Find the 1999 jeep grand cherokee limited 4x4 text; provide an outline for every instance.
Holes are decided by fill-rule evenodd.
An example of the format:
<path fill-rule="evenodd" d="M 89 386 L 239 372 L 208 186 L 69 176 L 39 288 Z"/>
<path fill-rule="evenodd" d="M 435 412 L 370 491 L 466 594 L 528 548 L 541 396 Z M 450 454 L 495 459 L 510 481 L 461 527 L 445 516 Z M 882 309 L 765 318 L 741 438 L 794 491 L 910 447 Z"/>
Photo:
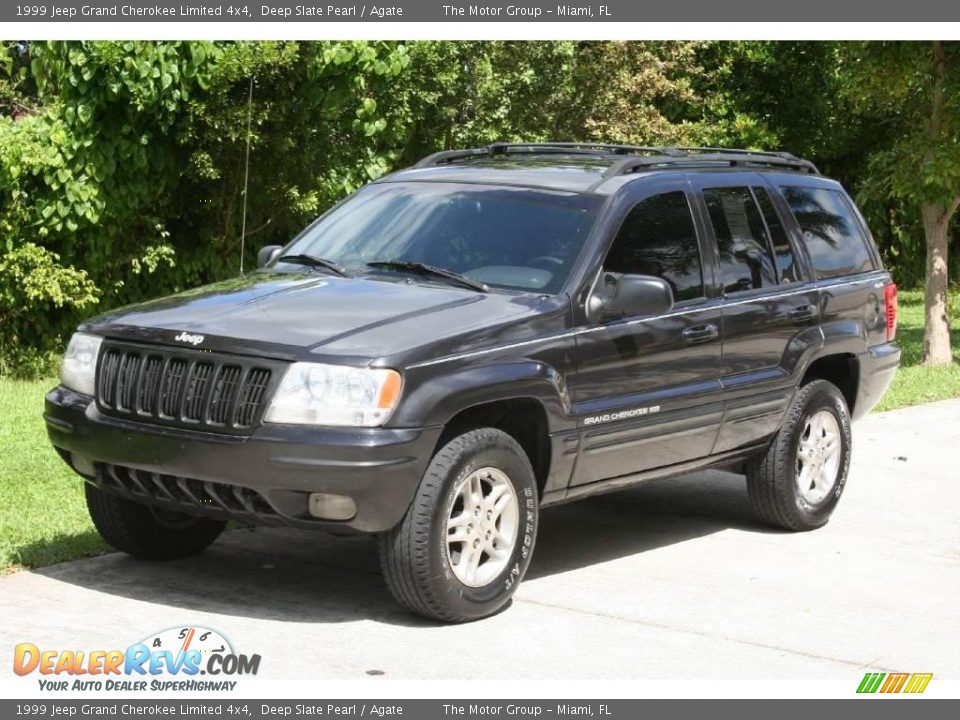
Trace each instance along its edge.
<path fill-rule="evenodd" d="M 820 176 L 813 164 L 786 153 L 574 144 L 499 145 L 439 153 L 369 185 L 330 210 L 285 247 L 263 248 L 257 273 L 105 314 L 81 325 L 68 346 L 60 385 L 46 397 L 45 417 L 52 443 L 85 483 L 92 520 L 109 544 L 136 557 L 161 560 L 192 555 L 214 542 L 230 518 L 241 523 L 377 533 L 383 572 L 395 599 L 417 613 L 453 622 L 485 617 L 507 603 L 531 562 L 541 507 L 696 468 L 722 466 L 745 470 L 750 501 L 761 520 L 792 531 L 824 525 L 842 494 L 850 463 L 851 421 L 869 411 L 885 391 L 898 365 L 896 290 L 860 214 L 839 184 Z"/>

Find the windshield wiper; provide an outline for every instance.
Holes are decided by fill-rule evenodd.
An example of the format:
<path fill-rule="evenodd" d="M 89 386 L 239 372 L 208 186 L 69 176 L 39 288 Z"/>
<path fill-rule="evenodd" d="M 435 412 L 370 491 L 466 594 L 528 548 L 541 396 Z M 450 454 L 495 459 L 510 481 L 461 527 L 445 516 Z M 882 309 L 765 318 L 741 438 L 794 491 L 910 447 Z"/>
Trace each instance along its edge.
<path fill-rule="evenodd" d="M 339 276 L 344 277 L 348 277 L 347 270 L 335 262 L 327 259 L 307 254 L 293 254 L 280 256 L 276 261 L 303 265 L 315 268 L 321 268 L 329 270 Z"/>
<path fill-rule="evenodd" d="M 382 261 L 372 261 L 365 264 L 369 267 L 376 268 L 388 268 L 412 271 L 443 278 L 480 292 L 488 292 L 489 288 L 486 284 L 452 270 L 420 262 L 395 260 L 384 260 Z"/>

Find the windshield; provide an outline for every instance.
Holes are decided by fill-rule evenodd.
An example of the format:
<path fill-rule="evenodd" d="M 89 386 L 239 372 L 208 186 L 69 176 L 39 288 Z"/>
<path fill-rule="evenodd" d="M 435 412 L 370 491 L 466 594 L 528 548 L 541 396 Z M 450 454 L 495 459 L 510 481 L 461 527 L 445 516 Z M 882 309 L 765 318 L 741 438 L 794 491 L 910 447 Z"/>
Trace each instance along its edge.
<path fill-rule="evenodd" d="M 389 261 L 423 263 L 459 273 L 491 286 L 550 294 L 558 292 L 563 285 L 594 222 L 602 200 L 597 196 L 523 188 L 445 183 L 379 183 L 365 187 L 322 219 L 284 251 L 286 255 L 309 255 L 337 263 L 352 274 L 397 272 L 395 268 L 369 267 L 367 263 Z"/>

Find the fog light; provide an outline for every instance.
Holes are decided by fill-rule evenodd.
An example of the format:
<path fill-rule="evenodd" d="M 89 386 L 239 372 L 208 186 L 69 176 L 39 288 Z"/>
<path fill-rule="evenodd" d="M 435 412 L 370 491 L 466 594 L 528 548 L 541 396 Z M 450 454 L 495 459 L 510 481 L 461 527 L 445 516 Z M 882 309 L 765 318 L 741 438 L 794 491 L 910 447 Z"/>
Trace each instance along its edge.
<path fill-rule="evenodd" d="M 308 502 L 310 514 L 320 519 L 342 521 L 349 520 L 356 515 L 357 508 L 353 499 L 347 496 L 324 493 L 310 493 Z"/>

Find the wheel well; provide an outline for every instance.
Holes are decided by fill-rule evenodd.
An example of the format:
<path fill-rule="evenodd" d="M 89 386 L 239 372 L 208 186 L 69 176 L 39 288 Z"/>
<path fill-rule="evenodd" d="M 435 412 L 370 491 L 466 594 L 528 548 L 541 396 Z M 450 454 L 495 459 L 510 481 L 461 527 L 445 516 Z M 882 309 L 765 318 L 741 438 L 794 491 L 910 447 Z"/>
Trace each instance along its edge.
<path fill-rule="evenodd" d="M 534 471 L 541 496 L 549 473 L 551 455 L 546 413 L 542 404 L 534 398 L 518 398 L 476 405 L 463 410 L 448 421 L 437 443 L 435 452 L 455 437 L 478 427 L 494 427 L 508 434 L 518 442 L 528 456 Z"/>
<path fill-rule="evenodd" d="M 813 362 L 808 368 L 801 383 L 801 387 L 814 380 L 820 379 L 828 381 L 838 387 L 844 397 L 852 415 L 857 395 L 859 376 L 859 364 L 857 358 L 851 354 L 840 354 L 822 357 Z"/>

